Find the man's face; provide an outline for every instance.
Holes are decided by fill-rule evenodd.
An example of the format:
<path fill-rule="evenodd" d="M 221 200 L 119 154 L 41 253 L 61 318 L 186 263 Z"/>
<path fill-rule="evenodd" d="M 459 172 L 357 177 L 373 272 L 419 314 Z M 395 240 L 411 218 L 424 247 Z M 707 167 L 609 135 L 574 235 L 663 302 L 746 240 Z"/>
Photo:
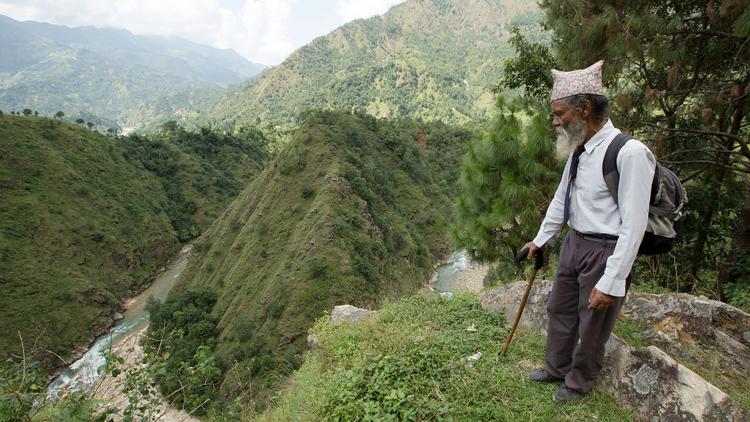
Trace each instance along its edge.
<path fill-rule="evenodd" d="M 556 156 L 558 160 L 563 161 L 567 159 L 576 147 L 584 143 L 588 127 L 587 123 L 582 118 L 578 110 L 572 108 L 564 99 L 552 101 L 551 107 L 553 122 L 557 135 L 556 146 Z"/>

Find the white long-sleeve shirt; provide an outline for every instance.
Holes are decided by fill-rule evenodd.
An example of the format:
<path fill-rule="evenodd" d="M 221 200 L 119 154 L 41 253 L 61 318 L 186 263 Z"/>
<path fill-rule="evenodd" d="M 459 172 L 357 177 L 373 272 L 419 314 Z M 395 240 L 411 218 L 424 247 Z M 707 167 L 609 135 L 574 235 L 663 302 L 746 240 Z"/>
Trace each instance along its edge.
<path fill-rule="evenodd" d="M 608 146 L 619 132 L 608 119 L 604 126 L 584 144 L 585 151 L 580 156 L 577 176 L 572 185 L 568 226 L 581 233 L 614 235 L 618 237 L 614 252 L 607 260 L 604 274 L 595 286 L 598 291 L 621 298 L 626 292 L 626 279 L 631 270 L 647 226 L 650 194 L 656 162 L 652 153 L 644 144 L 634 139 L 628 141 L 618 153 L 617 166 L 620 176 L 618 191 L 619 208 L 608 190 L 603 175 L 603 159 Z M 563 212 L 571 161 L 569 156 L 561 181 L 533 243 L 540 247 L 546 243 L 562 229 Z"/>

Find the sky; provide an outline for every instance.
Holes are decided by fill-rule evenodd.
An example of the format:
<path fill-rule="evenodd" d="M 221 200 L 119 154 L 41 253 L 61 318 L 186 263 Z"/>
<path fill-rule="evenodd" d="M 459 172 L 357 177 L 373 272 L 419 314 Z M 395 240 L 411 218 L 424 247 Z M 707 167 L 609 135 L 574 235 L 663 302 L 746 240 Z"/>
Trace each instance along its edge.
<path fill-rule="evenodd" d="M 351 20 L 383 14 L 392 6 L 401 3 L 406 0 L 0 0 L 0 14 L 19 20 L 41 21 L 69 26 L 92 26 L 123 28 L 140 35 L 146 34 L 176 36 L 195 42 L 219 48 L 232 48 L 252 62 L 270 65 L 278 64 L 297 48 Z"/>

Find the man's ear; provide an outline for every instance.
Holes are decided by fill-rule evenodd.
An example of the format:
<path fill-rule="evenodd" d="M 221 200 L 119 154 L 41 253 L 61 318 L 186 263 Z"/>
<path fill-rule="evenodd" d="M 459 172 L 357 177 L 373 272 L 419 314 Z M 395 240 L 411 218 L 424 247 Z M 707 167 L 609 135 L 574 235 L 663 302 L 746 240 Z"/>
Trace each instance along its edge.
<path fill-rule="evenodd" d="M 581 118 L 586 119 L 591 116 L 591 112 L 593 107 L 591 101 L 585 99 L 581 105 L 581 106 L 577 107 L 577 111 L 578 111 L 581 117 Z"/>

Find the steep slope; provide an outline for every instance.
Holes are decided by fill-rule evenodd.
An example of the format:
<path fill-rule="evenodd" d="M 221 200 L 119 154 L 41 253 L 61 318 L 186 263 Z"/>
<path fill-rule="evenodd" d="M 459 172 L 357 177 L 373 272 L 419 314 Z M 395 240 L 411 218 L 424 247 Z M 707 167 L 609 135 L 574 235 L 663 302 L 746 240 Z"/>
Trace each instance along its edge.
<path fill-rule="evenodd" d="M 233 135 L 218 133 L 206 128 L 188 132 L 181 127 L 167 123 L 159 133 L 146 136 L 133 135 L 119 138 L 118 145 L 122 147 L 123 154 L 133 165 L 145 168 L 159 178 L 169 200 L 167 212 L 180 240 L 184 242 L 195 237 L 225 210 L 230 201 L 258 174 L 269 157 L 268 150 L 269 142 L 263 133 L 248 127 Z"/>
<path fill-rule="evenodd" d="M 50 115 L 61 109 L 72 118 L 89 114 L 102 118 L 114 119 L 121 125 L 134 125 L 141 122 L 128 119 L 128 110 L 146 101 L 154 101 L 177 90 L 184 92 L 179 97 L 167 96 L 171 105 L 170 112 L 178 111 L 196 98 L 205 99 L 204 91 L 209 87 L 220 93 L 222 87 L 247 79 L 263 70 L 263 66 L 250 63 L 232 50 L 219 50 L 175 38 L 136 35 L 124 30 L 87 27 L 74 28 L 37 22 L 20 22 L 0 15 L 0 42 L 3 46 L 3 52 L 0 56 L 0 110 L 17 110 L 28 108 Z M 140 116 L 151 119 L 160 115 Z"/>
<path fill-rule="evenodd" d="M 19 332 L 29 346 L 38 335 L 42 346 L 62 356 L 68 356 L 75 346 L 82 344 L 99 329 L 106 327 L 119 298 L 132 289 L 176 252 L 179 244 L 166 212 L 166 194 L 157 178 L 127 162 L 113 141 L 86 130 L 47 119 L 0 116 L 0 184 L 3 199 L 0 203 L 0 274 L 2 290 L 0 312 L 0 350 L 3 354 L 20 352 Z M 46 363 L 56 365 L 51 354 Z"/>
<path fill-rule="evenodd" d="M 0 357 L 21 352 L 19 333 L 28 349 L 38 336 L 38 345 L 64 358 L 111 322 L 111 317 L 123 296 L 133 292 L 179 250 L 179 241 L 195 236 L 217 216 L 242 186 L 259 173 L 265 154 L 259 134 L 241 139 L 217 135 L 209 132 L 187 133 L 177 128 L 156 137 L 109 138 L 81 127 L 46 118 L 0 115 L 0 288 Z M 48 369 L 62 363 L 51 352 L 42 363 Z"/>
<path fill-rule="evenodd" d="M 385 297 L 394 297 L 415 291 L 427 281 L 438 258 L 448 252 L 445 230 L 451 213 L 449 194 L 455 185 L 455 169 L 469 132 L 436 123 L 428 124 L 411 121 L 388 122 L 341 112 L 312 112 L 273 163 L 234 201 L 225 214 L 217 220 L 196 245 L 196 258 L 184 273 L 177 290 L 182 292 L 209 290 L 218 297 L 212 313 L 217 319 L 216 353 L 225 370 L 221 393 L 225 397 L 247 396 L 245 402 L 263 403 L 279 377 L 299 365 L 307 330 L 317 318 L 336 304 L 345 303 L 373 306 Z M 180 333 L 156 333 L 157 337 L 172 338 Z M 163 386 L 170 384 L 171 373 L 161 380 Z M 169 348 L 163 343 L 160 351 L 169 353 Z M 172 368 L 180 368 L 179 362 L 172 362 Z"/>
<path fill-rule="evenodd" d="M 507 43 L 508 25 L 534 25 L 541 17 L 535 2 L 516 0 L 409 0 L 381 16 L 351 22 L 297 50 L 282 63 L 255 80 L 251 81 L 228 93 L 209 110 L 209 117 L 230 124 L 252 121 L 257 117 L 276 123 L 292 122 L 299 113 L 311 107 L 365 110 L 376 117 L 404 116 L 461 123 L 486 115 L 492 104 L 490 89 L 500 78 L 503 60 L 512 53 Z"/>

